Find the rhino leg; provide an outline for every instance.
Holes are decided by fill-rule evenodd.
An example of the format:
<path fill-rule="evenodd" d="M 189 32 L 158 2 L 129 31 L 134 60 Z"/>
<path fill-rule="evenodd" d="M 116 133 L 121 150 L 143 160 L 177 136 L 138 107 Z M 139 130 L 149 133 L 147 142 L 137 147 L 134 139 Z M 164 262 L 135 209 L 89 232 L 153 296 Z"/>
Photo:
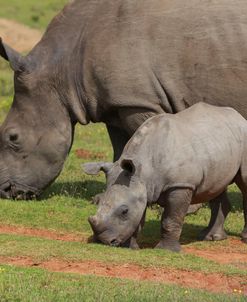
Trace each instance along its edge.
<path fill-rule="evenodd" d="M 236 177 L 236 183 L 239 188 L 241 191 L 243 198 L 243 202 L 244 220 L 244 226 L 243 230 L 241 234 L 242 241 L 245 243 L 247 243 L 247 175 L 245 178 L 244 176 L 246 169 L 242 169 L 241 174 Z"/>
<path fill-rule="evenodd" d="M 201 231 L 198 237 L 199 240 L 214 241 L 223 240 L 227 238 L 227 235 L 224 229 L 224 223 L 227 216 L 231 209 L 231 206 L 225 190 L 223 193 L 216 198 L 210 201 L 211 215 L 210 221 L 208 227 Z"/>
<path fill-rule="evenodd" d="M 247 244 L 247 193 L 246 191 L 244 195 L 243 193 L 243 202 L 244 218 L 244 228 L 241 234 L 242 241 Z"/>
<path fill-rule="evenodd" d="M 139 249 L 139 244 L 138 246 L 137 239 L 138 235 L 141 231 L 143 228 L 145 223 L 146 211 L 146 209 L 143 215 L 140 223 L 136 231 L 131 238 L 129 246 L 129 248 L 134 249 Z"/>
<path fill-rule="evenodd" d="M 114 154 L 113 156 L 113 160 L 114 162 L 118 160 L 119 159 L 126 144 L 130 138 L 130 136 L 123 130 L 117 127 L 107 125 L 107 129 L 112 145 Z"/>
<path fill-rule="evenodd" d="M 161 230 L 161 240 L 156 246 L 156 248 L 162 248 L 177 252 L 181 251 L 181 247 L 179 241 L 182 229 L 184 218 L 185 217 L 192 198 L 193 193 L 192 189 L 182 188 L 172 190 L 166 194 L 165 198 L 164 207 L 164 211 L 162 215 Z"/>

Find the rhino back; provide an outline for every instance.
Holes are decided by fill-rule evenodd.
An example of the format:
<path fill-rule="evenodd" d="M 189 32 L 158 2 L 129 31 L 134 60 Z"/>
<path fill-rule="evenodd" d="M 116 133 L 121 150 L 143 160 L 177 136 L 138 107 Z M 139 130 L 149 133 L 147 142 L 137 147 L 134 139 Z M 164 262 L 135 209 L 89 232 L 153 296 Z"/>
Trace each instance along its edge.
<path fill-rule="evenodd" d="M 81 106 L 72 104 L 78 112 L 82 108 L 87 114 L 89 119 L 96 122 L 101 121 L 108 123 L 112 119 L 114 110 L 128 107 L 143 108 L 150 112 L 158 113 L 167 112 L 174 113 L 182 110 L 196 102 L 203 101 L 214 104 L 231 106 L 238 110 L 243 116 L 247 118 L 247 110 L 242 105 L 247 94 L 246 77 L 247 47 L 246 43 L 247 29 L 246 17 L 247 13 L 247 2 L 242 0 L 230 1 L 221 0 L 207 1 L 193 0 L 189 1 L 177 0 L 114 0 L 76 0 L 70 2 L 65 8 L 50 24 L 43 38 L 30 54 L 31 59 L 39 66 L 38 70 L 46 70 L 47 75 L 57 73 L 57 90 L 65 90 L 64 95 L 69 91 L 68 100 L 73 103 L 75 96 L 79 99 Z"/>
<path fill-rule="evenodd" d="M 149 194 L 150 192 L 149 200 L 154 200 L 158 198 L 163 189 L 172 187 L 178 185 L 187 185 L 197 190 L 198 195 L 208 196 L 212 196 L 216 195 L 230 183 L 234 178 L 240 167 L 243 154 L 245 150 L 245 143 L 247 136 L 247 122 L 241 115 L 231 108 L 220 108 L 206 104 L 200 103 L 175 115 L 167 114 L 158 115 L 148 120 L 141 126 L 130 140 L 126 146 L 121 157 L 123 159 L 132 157 L 140 167 L 138 177 L 147 184 Z"/>
<path fill-rule="evenodd" d="M 199 101 L 222 105 L 232 106 L 238 110 L 247 118 L 247 113 L 241 104 L 244 100 L 247 92 L 246 79 L 247 45 L 246 46 L 247 26 L 246 22 L 247 4 L 243 0 L 233 1 L 204 1 L 194 0 L 187 2 L 180 0 L 173 1 L 169 0 L 139 1 L 115 1 L 110 6 L 109 1 L 104 1 L 95 16 L 91 30 L 87 36 L 87 46 L 84 69 L 86 94 L 92 99 L 98 100 L 99 104 L 98 112 L 106 111 L 118 106 L 143 107 L 158 113 L 162 110 L 168 112 L 177 112 Z"/>

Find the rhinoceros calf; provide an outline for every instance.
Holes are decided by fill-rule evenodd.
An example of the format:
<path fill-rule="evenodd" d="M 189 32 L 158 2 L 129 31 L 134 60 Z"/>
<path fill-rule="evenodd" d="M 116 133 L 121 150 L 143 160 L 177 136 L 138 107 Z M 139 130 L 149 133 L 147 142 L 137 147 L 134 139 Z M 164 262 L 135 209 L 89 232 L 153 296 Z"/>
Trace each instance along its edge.
<path fill-rule="evenodd" d="M 127 144 L 120 159 L 113 165 L 99 163 L 84 165 L 87 172 L 93 173 L 100 169 L 110 171 L 107 190 L 99 196 L 99 207 L 96 215 L 88 218 L 97 239 L 106 244 L 117 246 L 123 245 L 131 240 L 130 245 L 136 247 L 136 238 L 138 230 L 143 223 L 147 206 L 157 203 L 164 208 L 161 225 L 161 240 L 156 247 L 176 251 L 180 250 L 179 238 L 181 233 L 184 218 L 189 205 L 212 200 L 218 197 L 219 204 L 227 201 L 226 191 L 228 185 L 234 182 L 238 185 L 243 195 L 245 225 L 242 234 L 242 238 L 247 244 L 247 121 L 233 109 L 225 107 L 217 107 L 203 103 L 199 103 L 186 110 L 175 115 L 163 114 L 149 119 L 141 126 Z M 215 231 L 216 234 L 224 232 L 223 228 Z M 227 210 L 223 216 L 227 216 Z"/>

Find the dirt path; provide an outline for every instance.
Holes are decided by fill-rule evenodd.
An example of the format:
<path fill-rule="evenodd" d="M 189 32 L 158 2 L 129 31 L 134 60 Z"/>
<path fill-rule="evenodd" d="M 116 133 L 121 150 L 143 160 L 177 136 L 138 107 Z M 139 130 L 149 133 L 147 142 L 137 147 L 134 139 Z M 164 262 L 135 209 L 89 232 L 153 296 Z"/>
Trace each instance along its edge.
<path fill-rule="evenodd" d="M 195 255 L 218 263 L 227 264 L 231 264 L 240 268 L 247 268 L 247 245 L 243 243 L 239 240 L 234 238 L 229 238 L 227 242 L 227 246 L 220 246 L 214 247 L 212 242 L 212 247 L 205 249 L 201 249 L 194 247 L 183 245 L 183 253 Z M 80 242 L 85 243 L 89 241 L 88 236 L 84 235 L 46 230 L 28 228 L 21 226 L 0 225 L 0 234 L 8 234 L 30 236 L 37 237 L 54 240 L 58 240 L 70 242 Z"/>
<path fill-rule="evenodd" d="M 211 292 L 226 293 L 239 293 L 247 295 L 247 286 L 246 282 L 243 282 L 243 278 L 230 276 L 230 277 L 223 275 L 214 273 L 206 274 L 199 272 L 170 269 L 152 268 L 144 268 L 140 266 L 130 264 L 118 265 L 109 264 L 95 261 L 75 262 L 64 261 L 57 259 L 41 262 L 36 262 L 29 258 L 20 258 L 22 257 L 10 258 L 0 257 L 0 263 L 1 263 L 25 267 L 38 267 L 52 272 L 75 273 L 82 275 L 92 275 L 143 281 L 148 281 L 179 285 L 185 287 L 197 289 L 203 289 Z"/>
<path fill-rule="evenodd" d="M 205 248 L 204 250 L 193 248 L 195 247 L 184 247 L 185 248 L 183 250 L 187 253 L 191 254 L 210 260 L 223 264 L 230 264 L 240 268 L 245 269 L 247 270 L 247 252 L 240 252 L 232 247 L 231 250 L 225 251 L 224 248 L 216 249 L 210 249 L 206 250 Z"/>
<path fill-rule="evenodd" d="M 231 264 L 237 267 L 247 269 L 247 246 L 239 240 L 233 238 L 229 238 L 227 246 L 220 246 L 208 248 L 203 250 L 195 247 L 187 246 L 183 245 L 183 252 L 188 254 L 192 254 L 202 258 L 214 261 L 218 263 L 225 264 Z M 30 236 L 34 237 L 38 237 L 47 239 L 64 241 L 71 242 L 78 242 L 87 243 L 89 240 L 88 236 L 62 232 L 53 231 L 41 229 L 36 229 L 28 228 L 20 226 L 0 225 L 0 234 L 8 234 Z"/>
<path fill-rule="evenodd" d="M 8 44 L 16 50 L 21 52 L 25 52 L 31 49 L 41 39 L 42 33 L 38 30 L 32 29 L 26 26 L 15 21 L 8 20 L 0 18 L 0 37 L 2 37 L 4 42 Z"/>
<path fill-rule="evenodd" d="M 179 270 L 164 268 L 144 268 L 140 266 L 132 264 L 117 265 L 110 263 L 106 263 L 94 261 L 74 262 L 70 262 L 58 259 L 54 259 L 37 263 L 31 258 L 16 257 L 12 258 L 0 257 L 0 263 L 5 264 L 10 264 L 18 266 L 31 267 L 33 266 L 45 269 L 52 272 L 77 273 L 83 275 L 90 275 L 121 278 L 135 280 L 146 280 L 156 282 L 175 284 L 191 288 L 202 289 L 213 292 L 236 293 L 241 293 L 247 295 L 247 282 L 240 277 L 227 276 L 222 274 L 213 273 L 207 274 L 200 272 Z M 227 246 L 214 247 L 202 250 L 191 246 L 183 246 L 183 252 L 191 254 L 214 261 L 218 263 L 231 264 L 243 268 L 247 268 L 247 255 L 245 245 L 238 240 L 231 238 L 228 242 Z M 5 225 L 0 225 L 0 234 L 10 234 L 39 237 L 54 240 L 58 240 L 70 242 L 87 242 L 89 237 L 75 234 L 52 231 Z"/>
<path fill-rule="evenodd" d="M 88 241 L 88 237 L 84 236 L 80 236 L 76 234 L 60 232 L 53 231 L 41 229 L 36 229 L 28 228 L 20 226 L 0 225 L 0 234 L 7 234 L 20 235 L 38 237 L 48 239 L 64 241 L 71 242 L 86 242 Z"/>

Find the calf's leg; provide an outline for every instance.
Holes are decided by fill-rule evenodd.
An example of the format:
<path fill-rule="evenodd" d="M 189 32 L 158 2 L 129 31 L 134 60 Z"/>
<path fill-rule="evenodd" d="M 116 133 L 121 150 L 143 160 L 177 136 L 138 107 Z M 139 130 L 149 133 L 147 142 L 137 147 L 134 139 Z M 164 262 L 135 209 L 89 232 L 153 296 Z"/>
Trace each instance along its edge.
<path fill-rule="evenodd" d="M 162 248 L 177 252 L 181 251 L 181 245 L 180 247 L 179 239 L 181 234 L 183 222 L 191 201 L 193 193 L 192 189 L 182 188 L 171 189 L 164 197 L 166 199 L 161 203 L 164 204 L 164 211 L 162 216 L 161 227 L 161 241 L 157 244 L 156 248 Z"/>

